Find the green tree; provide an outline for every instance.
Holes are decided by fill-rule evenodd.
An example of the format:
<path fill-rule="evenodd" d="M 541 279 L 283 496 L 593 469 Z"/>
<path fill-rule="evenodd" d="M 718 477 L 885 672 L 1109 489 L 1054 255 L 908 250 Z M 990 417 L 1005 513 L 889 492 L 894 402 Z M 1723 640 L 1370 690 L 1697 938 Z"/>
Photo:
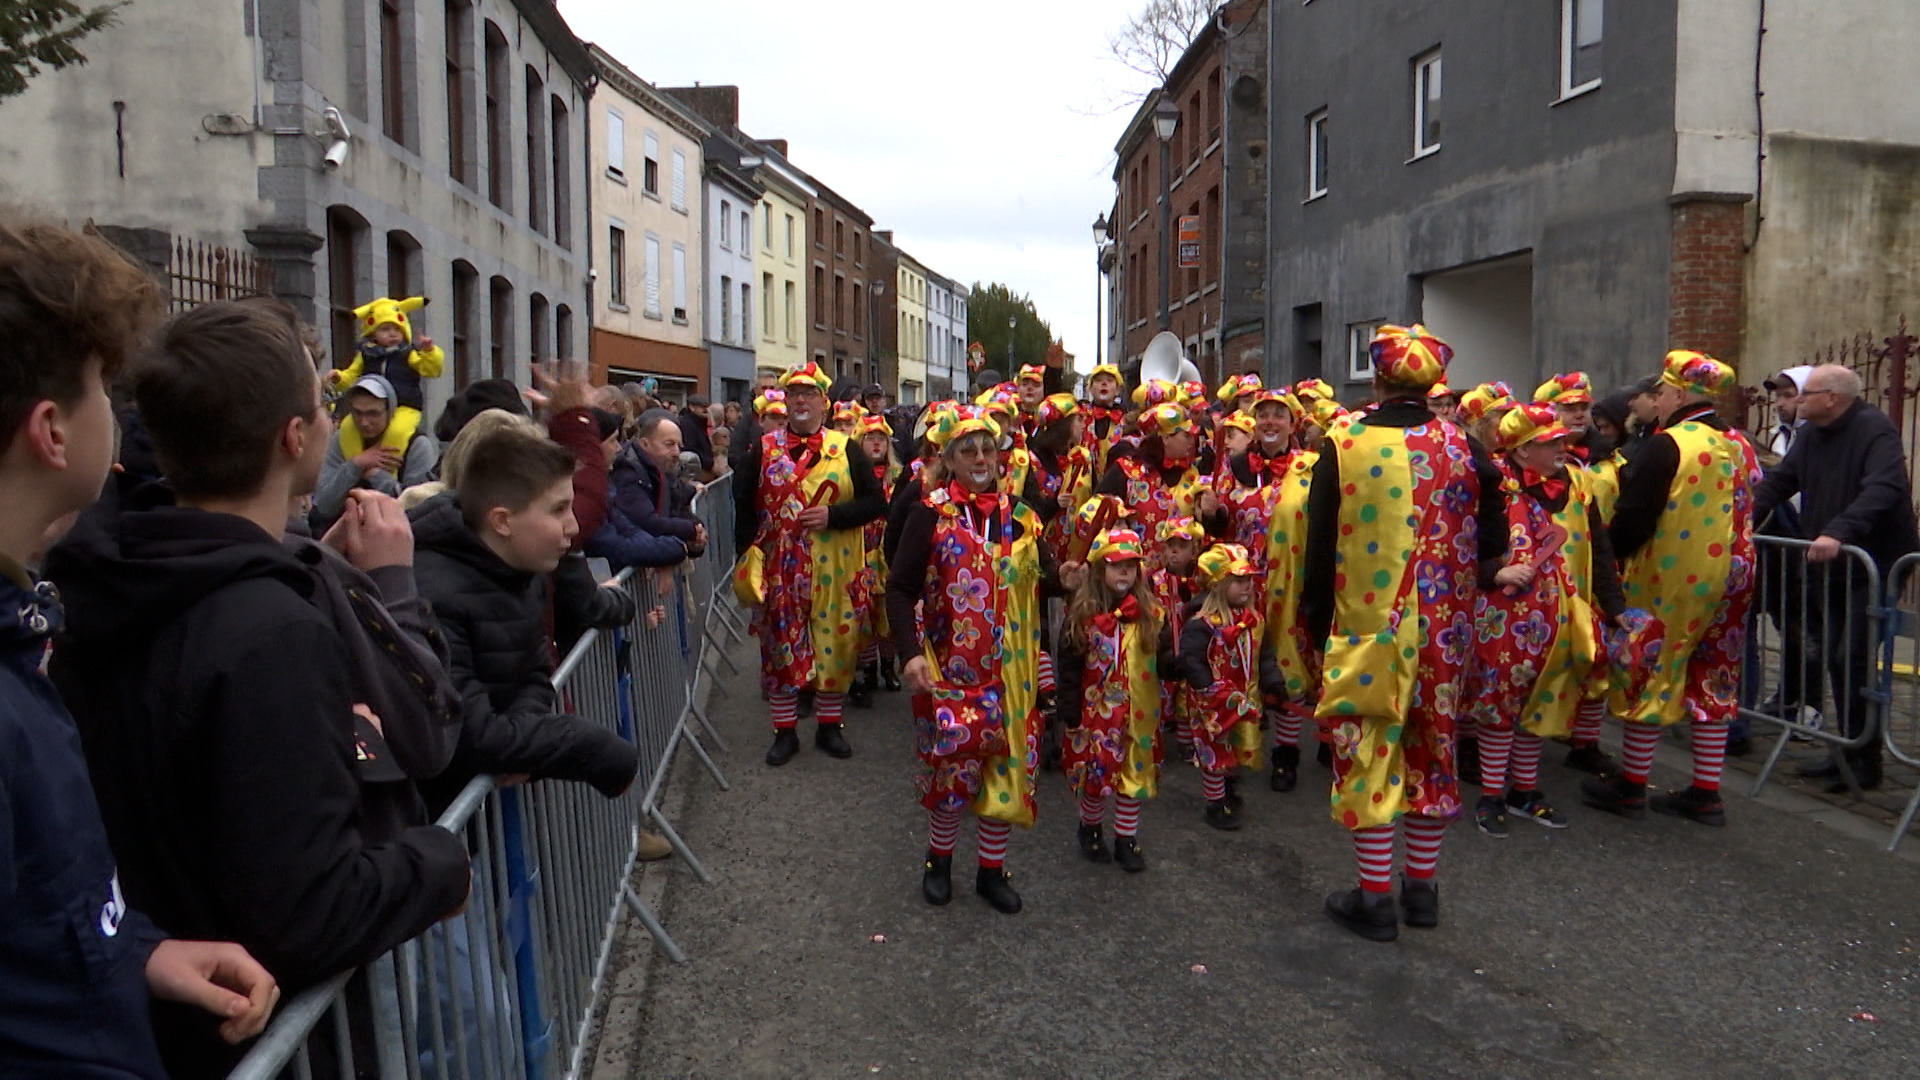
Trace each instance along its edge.
<path fill-rule="evenodd" d="M 47 70 L 57 70 L 86 63 L 87 59 L 74 44 L 79 38 L 112 24 L 121 2 L 85 9 L 70 0 L 0 0 L 0 100 L 25 92 L 29 79 Z"/>
<path fill-rule="evenodd" d="M 1010 287 L 997 283 L 982 285 L 976 281 L 968 298 L 968 341 L 984 346 L 986 367 L 1000 372 L 1005 379 L 1012 379 L 1020 366 L 1043 363 L 1048 349 L 1054 338 L 1049 324 L 1039 316 L 1030 298 L 1014 292 Z M 1012 331 L 1014 366 L 1008 371 L 1009 315 L 1018 323 Z"/>

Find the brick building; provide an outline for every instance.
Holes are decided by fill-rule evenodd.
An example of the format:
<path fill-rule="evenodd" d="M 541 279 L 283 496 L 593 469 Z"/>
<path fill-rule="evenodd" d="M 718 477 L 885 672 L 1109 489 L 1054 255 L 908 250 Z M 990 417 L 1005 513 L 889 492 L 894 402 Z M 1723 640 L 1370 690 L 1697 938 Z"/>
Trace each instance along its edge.
<path fill-rule="evenodd" d="M 831 375 L 863 385 L 879 381 L 869 354 L 868 338 L 873 314 L 869 300 L 875 280 L 886 286 L 888 279 L 877 275 L 872 260 L 872 218 L 851 202 L 815 179 L 815 194 L 807 205 L 808 301 L 808 344 L 810 358 Z"/>

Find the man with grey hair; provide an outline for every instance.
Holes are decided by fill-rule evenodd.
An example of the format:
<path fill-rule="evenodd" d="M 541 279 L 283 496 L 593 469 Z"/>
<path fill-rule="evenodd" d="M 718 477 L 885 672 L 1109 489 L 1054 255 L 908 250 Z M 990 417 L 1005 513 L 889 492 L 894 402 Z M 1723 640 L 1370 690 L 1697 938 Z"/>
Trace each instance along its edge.
<path fill-rule="evenodd" d="M 1920 549 L 1909 472 L 1898 429 L 1879 409 L 1860 400 L 1862 385 L 1858 375 L 1842 365 L 1821 365 L 1810 370 L 1800 388 L 1799 416 L 1805 423 L 1786 457 L 1755 490 L 1754 520 L 1762 520 L 1794 495 L 1800 495 L 1800 535 L 1813 538 L 1806 557 L 1809 564 L 1829 563 L 1842 556 L 1843 545 L 1865 550 L 1882 574 L 1901 556 Z M 1855 737 L 1864 729 L 1870 705 L 1873 642 L 1868 632 L 1870 583 L 1862 573 L 1843 566 L 1821 575 L 1809 567 L 1807 634 L 1824 656 L 1844 735 Z M 1881 781 L 1881 746 L 1878 738 L 1845 753 L 1845 764 L 1863 789 L 1876 787 Z M 1834 777 L 1831 793 L 1848 791 L 1836 759 L 1802 770 L 1804 775 Z M 1807 687 L 1809 700 L 1817 696 L 1817 687 Z"/>

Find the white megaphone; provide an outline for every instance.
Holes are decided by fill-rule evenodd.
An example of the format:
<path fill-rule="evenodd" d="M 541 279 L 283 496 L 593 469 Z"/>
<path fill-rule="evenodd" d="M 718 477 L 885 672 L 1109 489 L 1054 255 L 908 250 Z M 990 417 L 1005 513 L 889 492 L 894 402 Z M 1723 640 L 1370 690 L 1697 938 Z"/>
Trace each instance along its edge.
<path fill-rule="evenodd" d="M 1158 381 L 1177 383 L 1202 380 L 1201 373 L 1195 364 L 1185 357 L 1184 349 L 1179 338 L 1171 332 L 1161 331 L 1150 341 L 1143 354 L 1140 369 L 1140 377 L 1143 382 Z"/>

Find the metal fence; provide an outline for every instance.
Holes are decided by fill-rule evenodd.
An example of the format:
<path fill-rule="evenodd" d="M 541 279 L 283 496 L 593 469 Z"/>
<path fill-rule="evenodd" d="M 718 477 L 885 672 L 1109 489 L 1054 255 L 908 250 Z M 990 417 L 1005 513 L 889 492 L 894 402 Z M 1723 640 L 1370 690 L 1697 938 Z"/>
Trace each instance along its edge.
<path fill-rule="evenodd" d="M 700 698 L 703 680 L 711 687 L 714 657 L 733 667 L 724 647 L 745 629 L 723 590 L 733 548 L 732 484 L 724 477 L 701 492 L 693 507 L 710 535 L 708 551 L 672 572 L 622 571 L 616 580 L 635 597 L 640 616 L 628 626 L 585 634 L 553 674 L 563 710 L 606 725 L 638 748 L 642 771 L 627 792 L 611 800 L 582 784 L 544 781 L 502 788 L 490 777 L 474 778 L 436 824 L 465 837 L 473 862 L 472 892 L 463 911 L 359 971 L 343 973 L 288 1000 L 229 1080 L 316 1076 L 541 1080 L 582 1074 L 622 906 L 631 911 L 672 961 L 687 957 L 631 885 L 641 827 L 656 828 L 703 883 L 712 879 L 659 806 L 660 794 L 681 748 L 689 748 L 723 791 L 728 783 L 706 746 L 724 747 L 708 723 Z"/>

